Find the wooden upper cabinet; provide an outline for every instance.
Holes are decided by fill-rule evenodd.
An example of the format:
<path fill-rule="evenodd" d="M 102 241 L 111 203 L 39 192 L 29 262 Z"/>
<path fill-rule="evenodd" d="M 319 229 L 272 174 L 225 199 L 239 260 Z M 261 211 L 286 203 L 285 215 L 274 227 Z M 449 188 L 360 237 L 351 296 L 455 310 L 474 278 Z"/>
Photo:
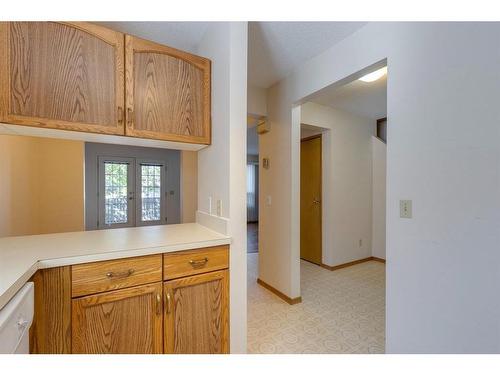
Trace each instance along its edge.
<path fill-rule="evenodd" d="M 182 142 L 205 144 L 210 144 L 211 138 L 211 112 L 210 95 L 211 65 L 210 60 L 132 36 L 125 35 L 126 85 L 126 97 L 127 117 L 126 134 L 132 136 Z"/>
<path fill-rule="evenodd" d="M 163 319 L 162 282 L 92 295 L 87 297 L 73 298 L 72 303 L 72 352 L 78 354 L 159 354 L 163 352 L 162 324 Z"/>
<path fill-rule="evenodd" d="M 0 27 L 0 121 L 15 124 L 79 131 L 112 134 L 124 134 L 124 34 L 88 23 L 73 22 L 69 23 L 49 22 L 1 22 Z"/>
<path fill-rule="evenodd" d="M 174 354 L 223 354 L 229 352 L 229 322 L 228 313 L 229 309 L 228 284 L 228 270 L 222 270 L 168 281 L 164 283 L 165 318 L 164 322 L 165 338 L 164 336 L 165 353 Z"/>

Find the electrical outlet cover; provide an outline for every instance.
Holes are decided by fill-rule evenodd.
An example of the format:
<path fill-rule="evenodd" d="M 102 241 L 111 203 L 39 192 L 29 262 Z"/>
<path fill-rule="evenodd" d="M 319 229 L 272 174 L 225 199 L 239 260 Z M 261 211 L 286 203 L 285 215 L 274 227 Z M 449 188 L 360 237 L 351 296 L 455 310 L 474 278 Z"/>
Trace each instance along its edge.
<path fill-rule="evenodd" d="M 412 200 L 400 200 L 400 218 L 412 218 Z"/>

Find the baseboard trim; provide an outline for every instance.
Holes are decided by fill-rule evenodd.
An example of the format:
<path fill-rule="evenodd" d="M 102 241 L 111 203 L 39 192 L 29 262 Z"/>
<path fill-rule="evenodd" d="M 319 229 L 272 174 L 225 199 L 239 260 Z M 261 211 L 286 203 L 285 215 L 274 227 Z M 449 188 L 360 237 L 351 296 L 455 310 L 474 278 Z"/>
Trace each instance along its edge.
<path fill-rule="evenodd" d="M 375 261 L 383 263 L 387 262 L 385 260 L 385 259 L 380 258 L 371 256 L 371 257 L 364 258 L 350 262 L 334 266 L 327 265 L 322 263 L 321 266 L 322 267 L 331 271 L 333 271 L 344 268 L 370 261 Z"/>
<path fill-rule="evenodd" d="M 279 291 L 265 282 L 258 278 L 257 279 L 257 283 L 271 292 L 286 302 L 291 305 L 297 304 L 302 302 L 302 301 L 301 297 L 291 298 Z"/>
<path fill-rule="evenodd" d="M 374 257 L 372 257 L 372 260 L 383 263 L 385 264 L 386 262 L 386 260 L 382 258 Z"/>

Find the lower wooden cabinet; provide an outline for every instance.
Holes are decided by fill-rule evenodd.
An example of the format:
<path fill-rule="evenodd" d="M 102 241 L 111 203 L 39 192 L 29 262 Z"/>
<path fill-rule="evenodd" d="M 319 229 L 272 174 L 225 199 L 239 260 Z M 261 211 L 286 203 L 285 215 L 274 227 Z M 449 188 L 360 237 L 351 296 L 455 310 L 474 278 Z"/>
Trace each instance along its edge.
<path fill-rule="evenodd" d="M 177 354 L 218 354 L 229 353 L 229 246 L 213 247 L 172 253 L 98 262 L 40 270 L 31 278 L 35 285 L 35 311 L 34 322 L 30 331 L 30 353 L 123 354 L 158 354 L 162 353 Z"/>
<path fill-rule="evenodd" d="M 72 302 L 72 352 L 79 354 L 110 354 L 114 353 L 129 354 L 158 354 L 163 352 L 162 321 L 163 321 L 162 282 L 97 294 L 85 297 L 74 298 Z"/>
<path fill-rule="evenodd" d="M 223 270 L 164 282 L 165 304 L 164 334 L 165 353 L 178 354 L 221 354 L 229 352 L 228 331 L 229 322 L 228 311 L 228 270 Z"/>

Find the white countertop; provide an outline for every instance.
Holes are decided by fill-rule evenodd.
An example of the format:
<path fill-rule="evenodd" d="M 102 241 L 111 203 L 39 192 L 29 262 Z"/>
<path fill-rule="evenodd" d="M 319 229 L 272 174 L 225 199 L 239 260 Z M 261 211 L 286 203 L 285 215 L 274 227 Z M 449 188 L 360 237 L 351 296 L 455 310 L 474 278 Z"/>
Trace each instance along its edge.
<path fill-rule="evenodd" d="M 38 269 L 48 268 L 97 261 L 131 257 L 152 254 L 229 244 L 230 238 L 196 223 L 152 226 L 64 233 L 0 238 L 0 309 L 4 306 Z"/>

